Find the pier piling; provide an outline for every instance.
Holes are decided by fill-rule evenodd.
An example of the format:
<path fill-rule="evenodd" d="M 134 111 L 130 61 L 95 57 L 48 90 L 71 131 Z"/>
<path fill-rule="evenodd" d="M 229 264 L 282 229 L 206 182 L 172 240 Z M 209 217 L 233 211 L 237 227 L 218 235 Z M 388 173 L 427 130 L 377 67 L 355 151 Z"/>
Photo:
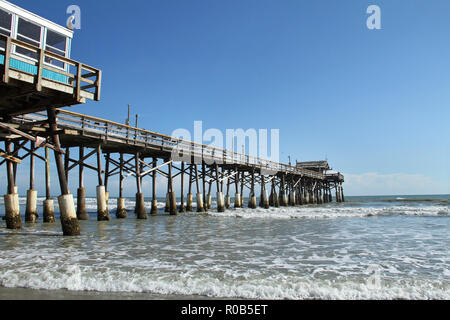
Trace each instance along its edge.
<path fill-rule="evenodd" d="M 202 191 L 203 193 L 202 206 L 205 212 L 209 211 L 208 210 L 208 203 L 206 195 L 206 174 L 206 168 L 205 161 L 202 161 Z"/>
<path fill-rule="evenodd" d="M 102 150 L 100 144 L 97 147 L 97 164 L 98 180 L 99 184 L 96 188 L 97 204 L 97 221 L 109 221 L 110 219 L 108 208 L 107 206 L 106 191 L 102 174 L 101 158 Z"/>
<path fill-rule="evenodd" d="M 172 165 L 172 162 L 169 162 L 168 167 L 168 175 L 169 195 L 169 209 L 170 215 L 177 215 L 176 196 L 176 194 L 173 187 Z"/>
<path fill-rule="evenodd" d="M 225 210 L 224 196 L 220 185 L 220 181 L 218 164 L 216 162 L 215 167 L 216 178 L 217 188 L 216 200 L 217 204 L 217 211 L 220 212 L 224 212 Z"/>
<path fill-rule="evenodd" d="M 340 192 L 339 187 L 338 185 L 335 186 L 336 198 L 336 202 L 339 203 L 341 202 Z"/>
<path fill-rule="evenodd" d="M 212 201 L 211 189 L 212 187 L 212 179 L 210 179 L 208 183 L 208 188 L 207 199 L 206 206 L 208 210 L 211 209 Z"/>
<path fill-rule="evenodd" d="M 12 161 L 7 159 L 6 167 L 7 169 L 7 176 L 8 184 L 7 189 L 8 193 L 4 196 L 5 210 L 5 214 L 6 224 L 8 229 L 21 229 L 22 225 L 19 206 L 19 200 L 17 191 L 15 188 L 14 170 Z M 12 153 L 11 152 L 11 142 L 8 138 L 5 142 L 5 149 L 8 154 Z"/>
<path fill-rule="evenodd" d="M 264 175 L 261 175 L 261 207 L 267 209 L 270 207 L 269 200 L 266 188 L 265 179 Z"/>
<path fill-rule="evenodd" d="M 64 236 L 74 236 L 80 234 L 80 229 L 74 205 L 73 196 L 69 193 L 61 151 L 58 132 L 57 133 L 56 113 L 54 108 L 49 107 L 47 110 L 48 119 L 50 130 L 52 137 L 53 144 L 56 149 L 54 152 L 55 161 L 57 169 L 61 192 L 61 194 L 58 198 L 58 202 L 60 210 L 61 222 Z"/>
<path fill-rule="evenodd" d="M 192 212 L 193 210 L 193 198 L 192 191 L 193 173 L 193 167 L 192 163 L 189 167 L 189 177 L 188 190 L 187 199 L 186 212 Z"/>
<path fill-rule="evenodd" d="M 37 190 L 34 189 L 34 180 L 35 176 L 34 172 L 35 168 L 35 158 L 34 153 L 36 148 L 34 142 L 30 142 L 30 152 L 29 150 L 30 158 L 30 179 L 29 190 L 27 190 L 26 204 L 25 219 L 26 222 L 35 223 L 39 215 L 37 211 Z"/>
<path fill-rule="evenodd" d="M 50 155 L 48 147 L 45 147 L 45 170 L 46 198 L 43 202 L 43 222 L 46 223 L 51 223 L 55 222 L 54 211 L 54 202 L 52 198 L 51 200 L 50 189 Z"/>
<path fill-rule="evenodd" d="M 157 204 L 156 186 L 157 180 L 157 173 L 156 169 L 157 165 L 157 158 L 155 157 L 153 157 L 153 161 L 152 181 L 152 200 L 151 211 L 151 215 L 155 215 L 159 213 L 159 210 Z"/>
<path fill-rule="evenodd" d="M 249 201 L 248 206 L 249 208 L 256 209 L 257 207 L 257 201 L 255 193 L 255 174 L 254 170 L 252 170 L 251 177 L 251 187 L 249 197 Z"/>
<path fill-rule="evenodd" d="M 225 209 L 229 209 L 229 208 L 231 204 L 231 198 L 229 194 L 230 186 L 230 182 L 231 178 L 230 171 L 232 170 L 228 170 L 227 183 L 226 191 L 225 202 Z"/>
<path fill-rule="evenodd" d="M 119 196 L 117 200 L 116 218 L 119 219 L 123 219 L 127 217 L 127 211 L 125 205 L 125 200 L 123 197 L 123 182 L 124 178 L 123 171 L 123 162 L 124 164 L 123 157 L 123 153 L 120 153 L 119 158 Z"/>
<path fill-rule="evenodd" d="M 197 164 L 194 164 L 195 169 L 196 185 L 196 192 L 197 190 L 196 196 L 197 208 L 197 212 L 204 212 L 203 199 L 203 195 L 200 191 L 199 176 L 198 168 Z"/>
<path fill-rule="evenodd" d="M 86 191 L 83 184 L 84 167 L 96 171 L 98 176 L 98 184 L 96 188 L 97 206 L 97 221 L 109 220 L 108 201 L 109 196 L 108 183 L 110 177 L 119 173 L 119 196 L 117 200 L 116 218 L 125 218 L 127 214 L 123 194 L 123 183 L 125 178 L 132 175 L 136 178 L 136 215 L 138 219 L 146 219 L 143 184 L 144 177 L 152 176 L 152 205 L 151 214 L 158 214 L 158 205 L 156 197 L 157 174 L 167 178 L 166 211 L 173 215 L 182 212 L 193 210 L 193 182 L 196 187 L 197 212 L 203 212 L 212 206 L 212 189 L 216 189 L 217 212 L 223 212 L 231 206 L 230 186 L 234 183 L 235 194 L 234 208 L 242 208 L 244 203 L 244 190 L 248 190 L 248 208 L 260 208 L 327 203 L 332 200 L 331 188 L 335 189 L 337 202 L 344 202 L 342 174 L 327 175 L 319 171 L 305 170 L 288 165 L 276 164 L 277 174 L 265 174 L 263 164 L 247 156 L 241 158 L 243 162 L 237 164 L 219 163 L 211 151 L 213 161 L 202 159 L 200 173 L 198 166 L 188 161 L 181 161 L 181 167 L 174 163 L 166 149 L 148 148 L 148 144 L 159 135 L 127 126 L 123 132 L 127 131 L 126 142 L 120 142 L 120 130 L 114 131 L 115 136 L 109 140 L 108 128 L 122 125 L 104 120 L 106 125 L 101 124 L 103 120 L 95 118 L 85 126 L 85 115 L 77 116 L 79 120 L 71 122 L 69 127 L 63 127 L 67 116 L 62 118 L 63 125 L 56 126 L 57 120 L 55 108 L 47 108 L 47 118 L 34 125 L 27 121 L 13 122 L 14 126 L 3 131 L 6 151 L 0 151 L 7 168 L 8 190 L 5 198 L 7 228 L 21 228 L 16 182 L 17 162 L 30 155 L 30 184 L 27 193 L 27 202 L 25 216 L 27 222 L 35 222 L 37 217 L 36 206 L 37 193 L 34 187 L 35 157 L 45 161 L 46 197 L 44 204 L 44 222 L 51 222 L 54 216 L 53 202 L 50 197 L 50 171 L 49 148 L 53 148 L 61 193 L 58 198 L 64 235 L 79 235 L 78 220 L 87 219 L 86 204 Z M 73 197 L 68 189 L 69 170 L 79 166 L 79 186 L 77 190 L 77 206 L 75 211 Z M 39 140 L 39 145 L 33 136 L 15 129 L 23 125 L 21 129 L 36 135 L 42 135 L 43 130 L 39 127 L 42 122 L 48 122 L 50 127 L 48 132 L 52 139 Z M 181 174 L 180 202 L 178 206 L 173 181 Z M 75 147 L 79 147 L 79 160 L 70 159 L 70 150 Z M 97 155 L 97 166 L 88 164 L 85 159 Z M 36 150 L 44 146 L 46 154 L 45 160 Z M 259 206 L 255 192 L 256 184 L 260 184 Z M 184 194 L 185 177 L 188 177 L 188 194 Z M 19 149 L 28 151 L 23 157 L 18 155 Z M 145 145 L 138 138 L 140 134 L 145 135 Z M 85 157 L 85 147 L 94 149 Z M 153 165 L 143 162 L 151 156 Z M 120 163 L 114 158 L 114 154 L 120 154 Z M 31 149 L 26 149 L 25 144 L 31 141 Z M 157 166 L 158 159 L 164 160 L 163 164 Z M 81 123 L 78 131 L 73 123 Z M 166 145 L 173 146 L 174 137 Z M 131 155 L 125 163 L 124 154 Z M 22 134 L 27 140 L 16 139 Z M 105 171 L 102 170 L 102 160 L 105 161 Z M 224 157 L 230 157 L 224 149 Z M 159 169 L 167 165 L 169 170 Z M 14 142 L 14 152 L 10 151 Z M 157 138 L 166 141 L 164 136 Z M 97 124 L 99 127 L 90 132 Z M 3 125 L 0 121 L 0 132 Z M 145 171 L 144 166 L 151 168 Z M 116 167 L 110 171 L 110 166 Z M 173 175 L 173 169 L 178 170 Z"/>
<path fill-rule="evenodd" d="M 239 181 L 240 173 L 236 167 L 236 173 L 234 178 L 235 180 L 235 191 L 234 204 L 234 208 L 240 208 L 241 206 L 241 197 L 239 189 Z"/>
<path fill-rule="evenodd" d="M 84 147 L 80 145 L 79 150 L 79 187 L 77 190 L 77 218 L 80 220 L 88 220 L 88 216 L 86 208 L 86 191 L 84 187 L 84 152 Z"/>
<path fill-rule="evenodd" d="M 180 202 L 179 212 L 181 213 L 185 213 L 186 211 L 186 209 L 184 203 L 184 179 L 185 163 L 183 162 L 181 162 L 181 173 L 180 171 L 181 177 L 181 182 L 180 199 L 181 204 Z"/>
<path fill-rule="evenodd" d="M 142 182 L 141 171 L 140 154 L 138 151 L 135 155 L 135 159 L 136 181 L 137 190 L 136 197 L 136 203 L 135 207 L 137 219 L 147 219 L 147 214 L 145 210 L 144 196 L 142 192 Z"/>

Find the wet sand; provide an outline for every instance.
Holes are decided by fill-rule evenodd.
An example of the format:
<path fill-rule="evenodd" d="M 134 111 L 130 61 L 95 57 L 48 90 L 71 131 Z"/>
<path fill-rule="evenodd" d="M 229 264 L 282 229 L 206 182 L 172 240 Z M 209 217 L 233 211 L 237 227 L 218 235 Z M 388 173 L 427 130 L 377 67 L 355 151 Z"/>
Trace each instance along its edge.
<path fill-rule="evenodd" d="M 78 291 L 60 290 L 41 290 L 22 288 L 10 288 L 0 287 L 0 300 L 210 300 L 221 300 L 217 298 L 195 295 L 188 296 L 180 295 L 163 295 L 148 293 L 113 292 Z"/>

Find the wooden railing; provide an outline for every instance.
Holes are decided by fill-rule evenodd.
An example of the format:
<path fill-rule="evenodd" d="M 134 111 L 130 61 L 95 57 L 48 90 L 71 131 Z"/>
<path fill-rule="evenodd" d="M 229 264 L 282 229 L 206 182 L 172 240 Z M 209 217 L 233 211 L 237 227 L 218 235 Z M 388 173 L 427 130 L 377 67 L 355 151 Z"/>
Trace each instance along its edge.
<path fill-rule="evenodd" d="M 0 39 L 4 44 L 4 50 L 0 50 L 0 55 L 4 56 L 3 68 L 4 68 L 3 82 L 8 83 L 11 77 L 15 77 L 9 72 L 12 70 L 33 77 L 32 81 L 36 86 L 36 91 L 41 91 L 43 87 L 48 87 L 56 90 L 60 89 L 63 91 L 71 93 L 78 102 L 83 98 L 100 101 L 101 81 L 101 70 L 89 66 L 79 62 L 29 44 L 25 42 L 0 34 Z M 15 67 L 11 65 L 11 58 L 37 68 L 36 74 Z M 57 61 L 65 66 L 68 65 L 67 71 L 56 67 L 44 61 L 49 60 Z M 19 54 L 16 54 L 18 48 L 24 48 L 37 58 L 36 59 Z M 65 81 L 57 80 L 53 77 L 43 75 L 44 70 L 56 75 Z M 72 88 L 68 91 L 67 88 L 61 89 L 61 86 Z M 49 81 L 55 85 L 49 86 Z M 22 80 L 27 81 L 22 77 L 18 77 Z M 73 72 L 69 71 L 73 68 Z"/>
<path fill-rule="evenodd" d="M 155 146 L 166 148 L 173 154 L 180 153 L 199 159 L 203 159 L 209 164 L 216 162 L 222 164 L 232 164 L 248 166 L 263 169 L 267 172 L 284 172 L 323 180 L 325 176 L 318 172 L 248 155 L 193 142 L 150 131 L 129 126 L 115 122 L 86 115 L 60 109 L 58 109 L 57 123 L 59 127 L 84 131 L 88 133 L 95 133 L 101 135 L 106 139 L 115 139 L 127 144 L 145 148 Z M 44 113 L 38 113 L 23 116 L 24 120 L 40 121 L 45 120 L 46 116 Z"/>

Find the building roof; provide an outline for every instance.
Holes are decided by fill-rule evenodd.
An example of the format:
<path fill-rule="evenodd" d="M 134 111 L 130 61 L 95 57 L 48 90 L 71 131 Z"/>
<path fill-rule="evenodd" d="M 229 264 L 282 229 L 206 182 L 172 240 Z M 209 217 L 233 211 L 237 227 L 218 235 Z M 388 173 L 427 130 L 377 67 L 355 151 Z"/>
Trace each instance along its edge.
<path fill-rule="evenodd" d="M 73 38 L 73 31 L 67 28 L 57 24 L 51 21 L 39 16 L 36 14 L 26 10 L 16 5 L 4 0 L 0 0 L 0 8 L 15 14 L 25 19 L 45 27 L 49 29 L 59 33 L 69 38 Z"/>

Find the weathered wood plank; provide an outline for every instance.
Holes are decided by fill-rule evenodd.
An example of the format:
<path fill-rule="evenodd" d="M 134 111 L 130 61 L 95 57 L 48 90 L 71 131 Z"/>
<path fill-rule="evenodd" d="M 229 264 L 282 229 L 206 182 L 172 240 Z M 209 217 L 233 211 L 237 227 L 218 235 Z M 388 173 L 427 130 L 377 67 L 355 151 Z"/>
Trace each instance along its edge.
<path fill-rule="evenodd" d="M 8 161 L 10 161 L 20 164 L 21 162 L 21 160 L 20 159 L 7 154 L 8 153 L 0 152 L 0 157 L 4 158 Z"/>

